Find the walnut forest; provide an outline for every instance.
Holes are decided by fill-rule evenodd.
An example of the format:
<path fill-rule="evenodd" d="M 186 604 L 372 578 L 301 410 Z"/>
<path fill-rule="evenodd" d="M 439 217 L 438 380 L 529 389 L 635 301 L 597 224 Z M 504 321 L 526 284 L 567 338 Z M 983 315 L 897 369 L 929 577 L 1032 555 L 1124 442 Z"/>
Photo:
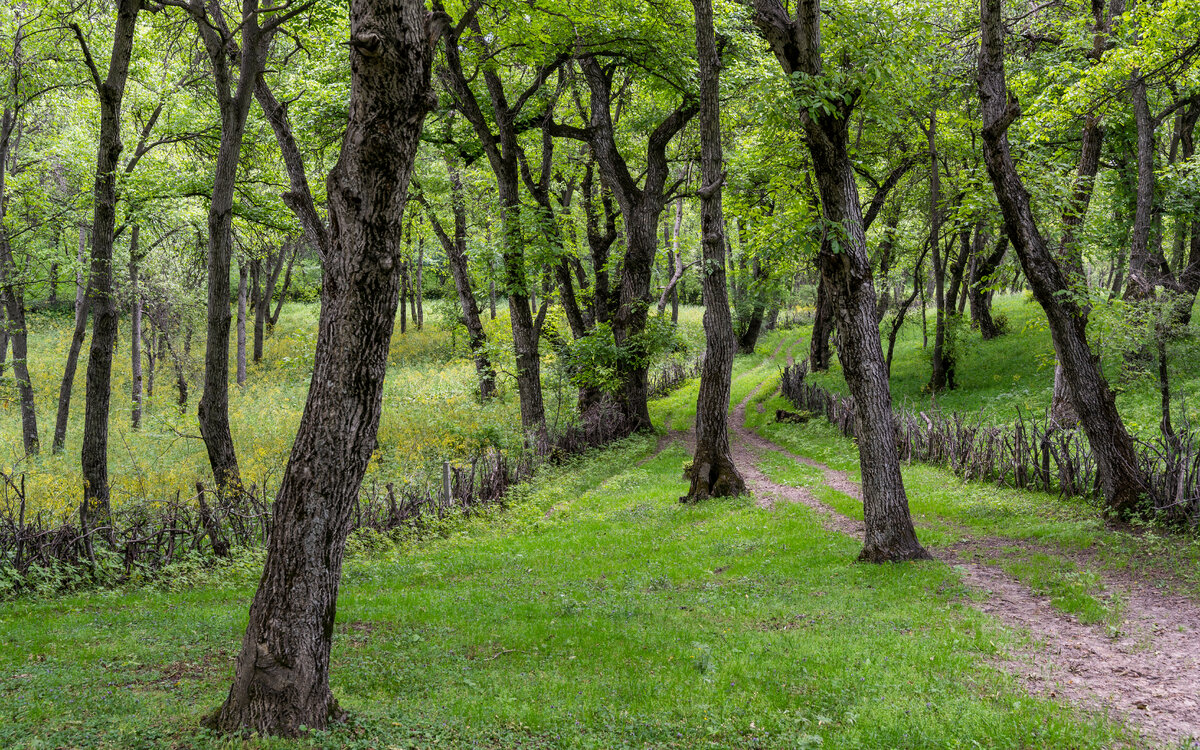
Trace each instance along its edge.
<path fill-rule="evenodd" d="M 86 748 L 1200 748 L 1200 335 L 1192 321 L 1200 285 L 1200 0 L 1077 0 L 904 3 L 879 0 L 430 0 L 16 0 L 0 10 L 0 746 Z"/>

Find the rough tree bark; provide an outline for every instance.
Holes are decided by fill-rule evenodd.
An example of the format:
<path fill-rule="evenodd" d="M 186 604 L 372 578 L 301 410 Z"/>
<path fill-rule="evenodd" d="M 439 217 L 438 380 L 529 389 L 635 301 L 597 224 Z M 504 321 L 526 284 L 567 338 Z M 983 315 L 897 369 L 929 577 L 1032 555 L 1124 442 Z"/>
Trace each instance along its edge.
<path fill-rule="evenodd" d="M 830 241 L 823 242 L 818 261 L 823 278 L 829 286 L 840 339 L 839 351 L 847 383 L 854 398 L 864 501 L 865 545 L 858 559 L 871 562 L 900 561 L 930 558 L 915 535 L 900 471 L 891 398 L 875 309 L 876 301 L 859 197 L 848 149 L 848 129 L 856 98 L 852 92 L 826 112 L 800 111 L 807 143 L 815 168 L 826 227 L 840 233 L 841 252 L 833 252 Z M 778 0 L 753 0 L 754 23 L 772 48 L 787 75 L 798 71 L 808 76 L 823 77 L 820 30 L 821 16 L 819 0 L 800 0 L 795 19 L 790 16 Z"/>
<path fill-rule="evenodd" d="M 108 430 L 111 396 L 111 373 L 119 322 L 113 286 L 113 248 L 117 198 L 116 175 L 121 151 L 121 125 L 122 103 L 133 47 L 137 17 L 142 6 L 141 0 L 122 0 L 118 3 L 113 44 L 106 77 L 102 80 L 81 30 L 76 24 L 72 26 L 84 54 L 100 104 L 100 127 L 94 183 L 94 208 L 91 243 L 90 295 L 91 299 L 92 333 L 87 370 L 84 423 L 81 456 L 84 496 L 80 509 L 81 528 L 86 532 L 94 520 L 103 524 L 110 512 L 108 473 Z"/>
<path fill-rule="evenodd" d="M 351 0 L 351 89 L 349 119 L 340 159 L 328 178 L 330 242 L 324 265 L 321 312 L 313 375 L 305 410 L 276 502 L 265 568 L 250 610 L 249 622 L 227 701 L 206 721 L 220 730 L 296 736 L 305 728 L 319 729 L 344 716 L 329 688 L 329 660 L 341 566 L 355 500 L 376 441 L 388 351 L 398 301 L 401 225 L 406 192 L 425 114 L 435 101 L 430 88 L 431 43 L 439 37 L 444 17 L 429 14 L 418 0 Z"/>
<path fill-rule="evenodd" d="M 695 423 L 696 450 L 686 478 L 690 479 L 690 488 L 684 502 L 698 502 L 711 497 L 738 495 L 745 492 L 745 484 L 732 459 L 727 426 L 733 362 L 736 344 L 726 289 L 724 220 L 721 201 L 723 180 L 719 88 L 719 59 L 716 46 L 711 0 L 692 0 L 696 19 L 696 44 L 699 67 L 699 118 L 701 149 L 701 217 L 706 349 L 700 382 Z"/>
<path fill-rule="evenodd" d="M 1084 312 L 1070 294 L 1070 283 L 1041 236 L 1030 205 L 1030 200 L 1012 159 L 1006 132 L 1020 114 L 1020 106 L 1007 90 L 1004 63 L 1004 29 L 1001 17 L 1001 0 L 982 0 L 982 46 L 978 76 L 983 124 L 984 160 L 1004 217 L 1005 230 L 1019 258 L 1034 295 L 1046 312 L 1057 355 L 1074 398 L 1075 406 L 1098 463 L 1099 482 L 1108 508 L 1123 516 L 1137 509 L 1141 492 L 1148 482 L 1138 465 L 1134 444 L 1116 409 L 1114 396 L 1100 369 L 1098 359 L 1087 342 Z"/>

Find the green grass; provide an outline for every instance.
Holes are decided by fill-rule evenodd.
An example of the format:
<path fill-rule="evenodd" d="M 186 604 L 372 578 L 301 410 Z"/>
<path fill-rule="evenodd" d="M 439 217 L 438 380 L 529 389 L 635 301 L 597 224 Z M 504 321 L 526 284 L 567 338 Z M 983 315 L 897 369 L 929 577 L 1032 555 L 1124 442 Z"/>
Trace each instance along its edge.
<path fill-rule="evenodd" d="M 961 333 L 956 371 L 957 389 L 936 395 L 936 404 L 940 409 L 967 413 L 994 424 L 1012 422 L 1018 409 L 1027 415 L 1042 418 L 1052 401 L 1054 361 L 1053 348 L 1043 310 L 1025 295 L 996 295 L 993 313 L 1007 318 L 1009 333 L 990 341 L 983 341 L 978 332 L 965 326 Z M 1161 416 L 1161 403 L 1158 390 L 1156 362 L 1151 362 L 1138 373 L 1127 372 L 1127 358 L 1112 349 L 1110 336 L 1103 329 L 1104 316 L 1098 314 L 1088 333 L 1092 344 L 1101 352 L 1105 375 L 1118 395 L 1117 405 L 1130 430 L 1147 437 L 1156 433 Z M 929 410 L 935 403 L 927 388 L 931 371 L 929 350 L 923 346 L 920 309 L 911 310 L 896 342 L 891 379 L 892 395 L 897 406 Z M 1190 332 L 1170 343 L 1168 360 L 1172 388 L 1176 398 L 1174 419 L 1178 422 L 1184 410 L 1193 424 L 1200 424 L 1200 337 Z M 813 381 L 838 392 L 847 392 L 836 355 L 829 372 L 812 374 Z M 807 355 L 809 329 L 803 329 L 806 338 L 796 355 Z M 932 342 L 934 315 L 929 311 L 929 335 Z"/>
<path fill-rule="evenodd" d="M 1131 574 L 1155 580 L 1155 585 L 1200 599 L 1200 540 L 1186 535 L 1157 533 L 1153 531 L 1110 527 L 1101 516 L 1100 508 L 1085 501 L 999 487 L 991 483 L 964 481 L 945 468 L 921 464 L 901 466 L 911 510 L 923 542 L 945 546 L 967 538 L 1006 538 L 1040 546 L 1040 550 L 1024 550 L 1019 562 L 992 560 L 1035 589 L 1050 592 L 1056 605 L 1088 622 L 1103 621 L 1113 625 L 1119 620 L 1120 604 L 1099 584 L 1098 572 Z M 773 423 L 775 408 L 788 408 L 788 403 L 779 397 L 766 402 L 767 412 L 748 411 L 748 425 L 792 453 L 813 458 L 859 481 L 856 445 L 819 417 L 803 425 Z M 819 471 L 791 461 L 780 454 L 767 455 L 762 470 L 776 482 L 809 487 L 816 497 L 847 516 L 862 519 L 861 503 L 824 485 Z"/>
<path fill-rule="evenodd" d="M 640 438 L 544 474 L 518 494 L 504 517 L 467 522 L 443 538 L 349 559 L 340 596 L 332 684 L 353 723 L 297 742 L 252 740 L 255 747 L 930 747 L 1106 747 L 1123 738 L 1118 728 L 1023 693 L 1019 685 L 990 665 L 1014 642 L 966 603 L 955 571 L 940 564 L 869 566 L 853 563 L 857 541 L 826 532 L 811 512 L 799 506 L 762 511 L 745 498 L 684 507 L 674 500 L 686 489 L 678 474 L 687 456 L 675 447 L 646 462 L 652 440 Z M 251 564 L 206 587 L 177 592 L 112 592 L 0 605 L 0 745 L 8 747 L 242 747 L 239 743 L 198 732 L 196 721 L 223 698 L 254 580 Z"/>
<path fill-rule="evenodd" d="M 1092 748 L 1137 744 L 1120 726 L 1054 702 L 1032 697 L 997 665 L 1023 639 L 974 609 L 955 570 L 939 563 L 873 566 L 853 563 L 861 542 L 826 530 L 810 509 L 785 503 L 764 511 L 746 497 L 686 507 L 675 500 L 687 490 L 680 471 L 689 458 L 677 445 L 653 456 L 653 438 L 642 436 L 560 466 L 549 466 L 510 496 L 508 508 L 452 521 L 393 545 L 363 533 L 353 538 L 340 593 L 333 657 L 333 690 L 352 717 L 349 724 L 296 741 L 222 738 L 197 729 L 199 719 L 225 697 L 262 554 L 244 553 L 234 563 L 146 586 L 0 603 L 0 747 L 33 747 L 684 748 L 933 748 L 1005 747 Z M 998 565 L 1082 620 L 1119 628 L 1121 608 L 1089 561 L 1114 568 L 1160 555 L 1154 564 L 1176 566 L 1188 590 L 1200 591 L 1199 548 L 1170 537 L 1107 530 L 1088 504 L 960 481 L 942 468 L 910 466 L 903 468 L 912 510 L 926 544 L 952 544 L 968 537 L 994 541 L 978 552 L 981 561 Z M 783 354 L 804 332 L 784 331 L 766 337 L 755 354 L 736 361 L 731 408 L 760 387 L 747 410 L 748 424 L 781 446 L 857 477 L 856 446 L 818 418 L 804 425 L 773 424 L 774 410 L 789 406 L 774 395 Z M 773 480 L 804 487 L 846 514 L 862 516 L 859 502 L 824 485 L 822 472 L 768 451 L 759 464 Z M 685 430 L 695 417 L 695 382 L 650 405 L 655 422 Z"/>

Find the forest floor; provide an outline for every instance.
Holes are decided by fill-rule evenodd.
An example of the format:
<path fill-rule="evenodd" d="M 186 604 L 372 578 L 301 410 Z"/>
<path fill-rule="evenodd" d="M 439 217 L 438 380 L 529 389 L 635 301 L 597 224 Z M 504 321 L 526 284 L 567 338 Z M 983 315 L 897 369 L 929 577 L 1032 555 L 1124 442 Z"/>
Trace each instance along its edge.
<path fill-rule="evenodd" d="M 779 366 L 805 343 L 802 330 L 768 336 L 758 355 L 737 360 L 731 410 L 734 451 L 754 494 L 692 506 L 680 504 L 697 388 L 694 382 L 651 405 L 660 436 L 639 436 L 561 466 L 548 466 L 511 496 L 508 509 L 445 525 L 435 535 L 401 545 L 368 536 L 355 537 L 345 566 L 334 639 L 332 683 L 352 721 L 297 741 L 222 738 L 197 729 L 199 718 L 224 698 L 262 555 L 248 552 L 231 564 L 188 580 L 0 603 L 0 747 L 658 748 L 1016 748 L 1199 747 L 1197 639 L 1200 578 L 1196 543 L 1158 530 L 1110 527 L 1088 503 L 962 481 L 944 469 L 914 464 L 903 469 L 918 533 L 937 561 L 876 567 L 853 562 L 862 538 L 856 447 L 825 423 L 777 424 Z"/>

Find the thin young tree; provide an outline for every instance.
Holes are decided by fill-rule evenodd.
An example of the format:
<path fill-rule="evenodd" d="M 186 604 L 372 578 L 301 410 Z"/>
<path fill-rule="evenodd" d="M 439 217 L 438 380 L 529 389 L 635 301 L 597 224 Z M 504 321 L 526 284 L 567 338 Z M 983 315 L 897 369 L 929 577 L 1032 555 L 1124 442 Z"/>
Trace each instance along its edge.
<path fill-rule="evenodd" d="M 431 204 L 420 194 L 414 196 L 421 204 L 437 237 L 446 253 L 468 336 L 468 341 L 476 367 L 481 399 L 487 401 L 496 395 L 496 372 L 487 350 L 487 341 L 470 277 L 469 260 L 467 254 L 467 214 L 464 189 L 459 171 L 448 154 L 444 157 L 451 190 L 451 205 L 454 224 L 453 237 L 446 231 Z"/>
<path fill-rule="evenodd" d="M 425 116 L 434 102 L 430 85 L 433 48 L 445 25 L 443 14 L 429 14 L 420 0 L 352 0 L 350 8 L 351 85 L 349 119 L 340 158 L 327 180 L 331 236 L 325 257 L 318 338 L 308 399 L 275 505 L 267 559 L 252 605 L 232 687 L 224 704 L 205 721 L 219 730 L 297 736 L 306 728 L 319 729 L 344 716 L 329 687 L 330 652 L 343 553 L 363 475 L 376 445 L 384 379 L 399 293 L 401 236 L 407 189 Z"/>
<path fill-rule="evenodd" d="M 721 138 L 719 84 L 720 62 L 716 44 L 711 0 L 693 0 L 696 22 L 696 45 L 699 68 L 699 111 L 701 150 L 701 219 L 706 350 L 697 400 L 696 421 L 696 451 L 687 472 L 691 487 L 684 501 L 697 502 L 712 497 L 737 495 L 745 492 L 745 484 L 732 459 L 727 425 L 731 388 L 732 367 L 737 343 L 734 333 L 726 287 L 725 259 L 726 243 L 722 205 L 723 164 Z"/>

